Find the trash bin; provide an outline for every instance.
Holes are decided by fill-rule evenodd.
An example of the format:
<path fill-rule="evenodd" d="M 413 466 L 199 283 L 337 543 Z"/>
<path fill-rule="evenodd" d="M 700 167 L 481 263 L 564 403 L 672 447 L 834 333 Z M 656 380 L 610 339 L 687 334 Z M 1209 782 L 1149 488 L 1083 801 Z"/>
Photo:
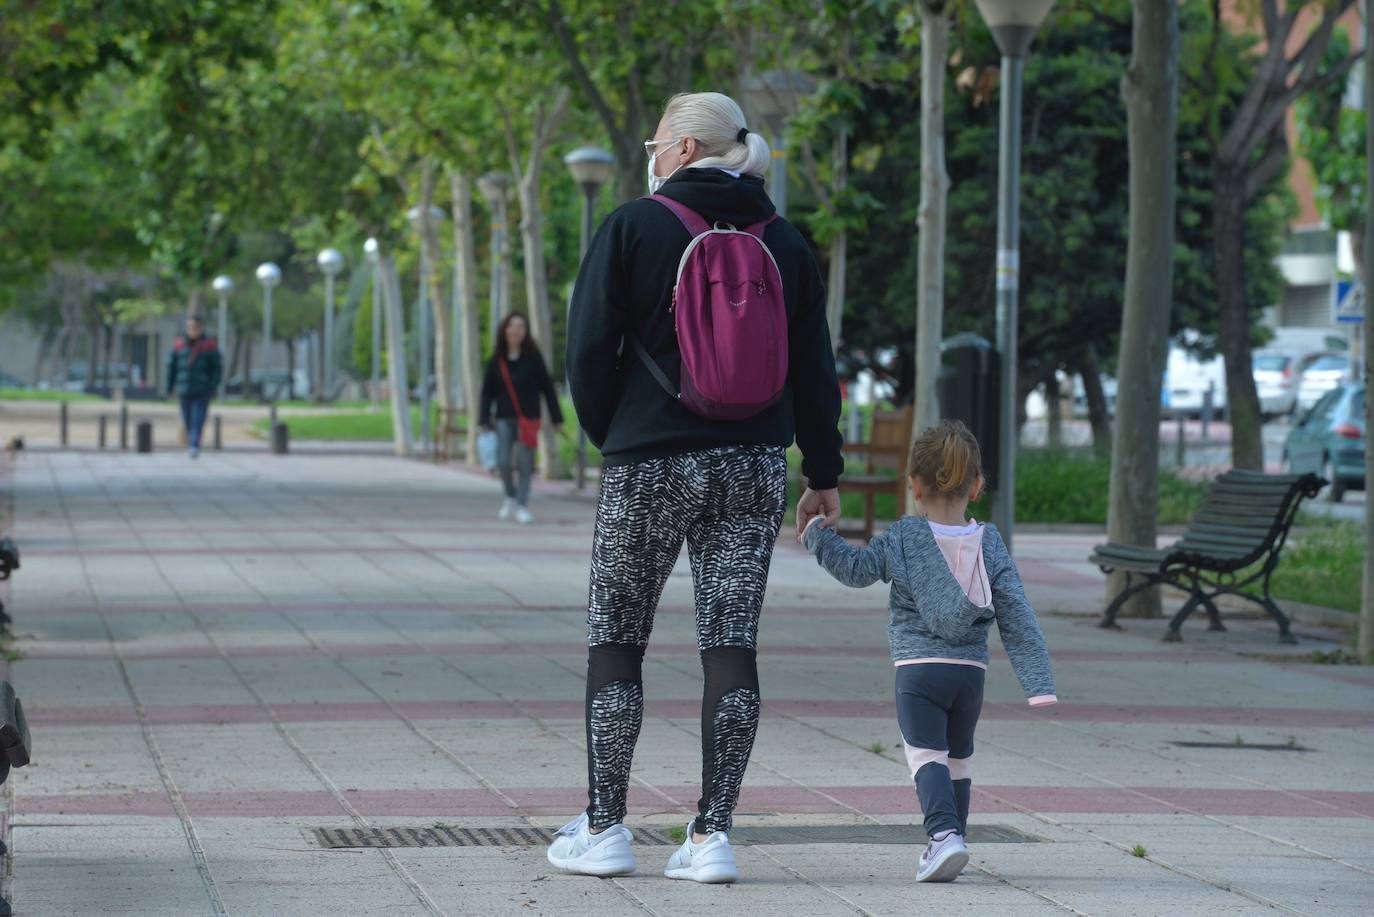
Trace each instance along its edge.
<path fill-rule="evenodd" d="M 990 341 L 970 332 L 947 338 L 941 345 L 941 368 L 938 383 L 938 394 L 941 418 L 962 421 L 972 432 L 980 445 L 983 471 L 988 490 L 996 490 L 998 479 L 998 416 L 1000 381 L 1000 356 Z"/>
<path fill-rule="evenodd" d="M 289 434 L 287 424 L 279 421 L 271 424 L 271 454 L 284 455 L 288 454 L 289 448 Z"/>
<path fill-rule="evenodd" d="M 153 426 L 151 421 L 147 420 L 142 420 L 137 423 L 135 440 L 136 444 L 136 452 L 141 453 L 151 453 L 153 450 Z"/>

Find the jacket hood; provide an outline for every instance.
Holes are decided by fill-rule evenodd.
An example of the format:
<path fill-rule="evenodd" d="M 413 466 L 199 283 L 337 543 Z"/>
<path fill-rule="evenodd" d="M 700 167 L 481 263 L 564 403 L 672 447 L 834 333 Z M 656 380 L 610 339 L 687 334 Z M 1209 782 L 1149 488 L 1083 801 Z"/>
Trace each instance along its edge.
<path fill-rule="evenodd" d="M 709 223 L 722 222 L 730 223 L 741 229 L 767 219 L 774 214 L 776 209 L 767 194 L 763 179 L 755 176 L 742 176 L 737 178 L 717 168 L 683 168 L 661 186 L 659 193 L 685 205 L 699 214 Z"/>

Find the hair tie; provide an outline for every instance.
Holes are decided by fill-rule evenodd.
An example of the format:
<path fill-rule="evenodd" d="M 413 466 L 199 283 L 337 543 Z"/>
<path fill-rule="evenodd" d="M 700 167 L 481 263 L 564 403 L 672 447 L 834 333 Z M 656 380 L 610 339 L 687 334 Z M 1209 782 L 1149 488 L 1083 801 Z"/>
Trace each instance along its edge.
<path fill-rule="evenodd" d="M 738 143 L 745 143 L 749 131 L 747 127 L 742 127 L 739 131 L 736 137 Z"/>

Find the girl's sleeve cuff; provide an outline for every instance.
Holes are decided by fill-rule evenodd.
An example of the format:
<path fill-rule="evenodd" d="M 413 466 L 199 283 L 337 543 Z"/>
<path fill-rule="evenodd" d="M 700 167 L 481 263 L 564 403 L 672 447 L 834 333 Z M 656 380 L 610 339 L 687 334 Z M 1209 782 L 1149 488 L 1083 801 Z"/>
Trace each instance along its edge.
<path fill-rule="evenodd" d="M 1028 704 L 1034 707 L 1054 705 L 1059 701 L 1055 694 L 1047 694 L 1045 695 L 1037 695 L 1028 699 Z"/>

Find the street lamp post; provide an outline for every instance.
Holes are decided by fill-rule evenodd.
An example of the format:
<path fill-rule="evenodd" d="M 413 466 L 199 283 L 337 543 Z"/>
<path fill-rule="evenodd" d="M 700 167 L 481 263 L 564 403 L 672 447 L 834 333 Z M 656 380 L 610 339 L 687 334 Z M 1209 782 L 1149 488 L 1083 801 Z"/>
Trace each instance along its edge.
<path fill-rule="evenodd" d="M 999 202 L 996 265 L 996 339 L 1001 358 L 1000 403 L 996 472 L 998 480 L 993 496 L 992 517 L 1010 551 L 1015 519 L 1015 486 L 1017 439 L 1017 361 L 1019 269 L 1019 202 L 1023 73 L 1024 61 L 1037 31 L 1053 5 L 1055 0 L 975 0 L 1002 54 L 999 143 Z"/>
<path fill-rule="evenodd" d="M 509 305 L 506 301 L 507 279 L 505 273 L 505 256 L 507 221 L 507 208 L 510 178 L 505 172 L 491 172 L 480 177 L 477 182 L 479 190 L 491 208 L 491 269 L 490 330 L 493 352 L 498 346 L 497 336 L 500 322 Z"/>
<path fill-rule="evenodd" d="M 234 290 L 234 283 L 232 278 L 226 275 L 218 275 L 212 281 L 212 288 L 218 296 L 217 344 L 222 354 L 227 334 L 227 302 L 229 294 Z M 221 372 L 221 378 L 217 396 L 222 401 L 225 393 L 225 374 Z"/>
<path fill-rule="evenodd" d="M 419 342 L 419 371 L 421 390 L 421 450 L 427 453 L 431 437 L 430 392 L 432 318 L 429 313 L 428 288 L 430 272 L 427 250 L 423 236 L 424 224 L 424 212 L 418 205 L 407 210 L 407 220 L 420 239 L 420 271 L 419 294 L 417 299 Z M 429 209 L 429 219 L 432 223 L 441 221 L 445 215 L 439 207 L 431 205 Z"/>
<path fill-rule="evenodd" d="M 317 255 L 317 263 L 325 275 L 326 287 L 323 358 L 324 365 L 322 372 L 323 400 L 332 402 L 334 390 L 334 288 L 335 278 L 344 265 L 343 255 L 334 248 L 326 248 Z"/>
<path fill-rule="evenodd" d="M 779 215 L 785 217 L 787 204 L 787 152 L 784 133 L 787 120 L 798 110 L 802 99 L 815 91 L 815 84 L 806 74 L 794 69 L 768 70 L 746 82 L 743 94 L 752 115 L 761 119 L 769 130 L 773 157 L 769 177 L 769 194 Z"/>
<path fill-rule="evenodd" d="M 264 400 L 270 401 L 269 392 L 269 376 L 271 361 L 272 327 L 272 290 L 281 281 L 281 271 L 273 262 L 265 262 L 256 269 L 256 278 L 263 289 L 264 302 L 263 311 L 263 344 L 262 371 L 263 375 L 262 394 Z"/>
<path fill-rule="evenodd" d="M 371 269 L 372 297 L 372 313 L 371 318 L 372 344 L 370 386 L 370 399 L 372 408 L 376 410 L 379 406 L 380 375 L 381 365 L 380 354 L 382 331 L 382 322 L 381 289 L 379 281 L 378 263 L 380 259 L 380 247 L 376 238 L 369 237 L 364 244 L 364 252 Z"/>
<path fill-rule="evenodd" d="M 578 183 L 583 192 L 582 224 L 580 242 L 580 257 L 585 258 L 593 231 L 595 201 L 602 185 L 610 178 L 615 165 L 614 157 L 608 152 L 594 147 L 582 147 L 567 154 L 564 159 L 574 181 Z M 585 489 L 586 467 L 586 433 L 579 422 L 577 428 L 576 466 L 575 479 L 577 490 Z M 569 303 L 568 325 L 571 326 L 571 312 Z"/>

